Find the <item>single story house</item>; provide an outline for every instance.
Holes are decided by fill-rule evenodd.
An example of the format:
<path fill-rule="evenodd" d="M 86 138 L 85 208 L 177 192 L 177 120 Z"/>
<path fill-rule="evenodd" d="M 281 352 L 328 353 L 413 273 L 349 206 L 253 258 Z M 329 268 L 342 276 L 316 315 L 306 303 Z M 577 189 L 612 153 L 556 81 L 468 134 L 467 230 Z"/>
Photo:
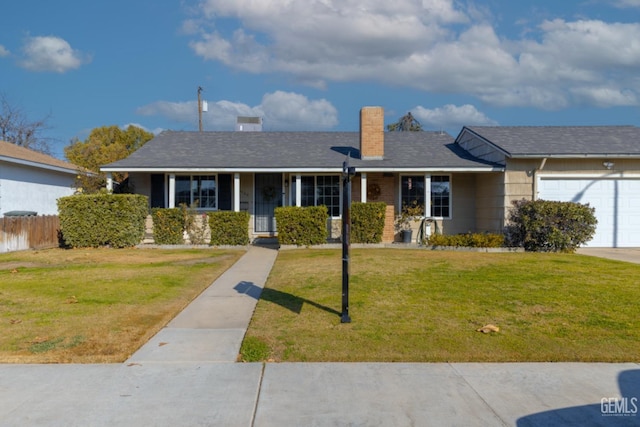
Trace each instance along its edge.
<path fill-rule="evenodd" d="M 70 163 L 55 158 L 8 142 L 0 141 L 0 217 L 9 212 L 22 211 L 28 211 L 35 212 L 39 215 L 58 215 L 57 198 L 72 195 L 76 191 L 75 182 L 79 167 Z"/>
<path fill-rule="evenodd" d="M 110 173 L 127 172 L 137 192 L 149 196 L 150 207 L 170 207 L 196 203 L 201 210 L 245 210 L 251 214 L 250 234 L 253 238 L 278 234 L 273 212 L 276 206 L 327 205 L 331 219 L 331 237 L 339 237 L 341 212 L 340 202 L 343 162 L 348 159 L 349 165 L 355 167 L 352 195 L 354 201 L 387 203 L 384 241 L 391 242 L 398 238 L 393 221 L 403 205 L 416 202 L 421 205 L 431 225 L 431 232 L 450 234 L 470 232 L 502 232 L 513 200 L 543 197 L 596 203 L 590 192 L 576 200 L 576 194 L 552 190 L 553 186 L 564 188 L 567 181 L 590 190 L 596 186 L 590 182 L 612 183 L 610 194 L 615 200 L 616 214 L 638 212 L 638 207 L 621 210 L 621 196 L 633 193 L 625 187 L 630 181 L 636 190 L 640 181 L 640 129 L 635 127 L 532 127 L 464 127 L 456 139 L 443 132 L 384 132 L 384 111 L 379 107 L 364 107 L 360 113 L 360 132 L 163 132 L 125 159 L 101 167 L 107 174 L 110 187 Z M 600 223 L 594 246 L 640 246 L 638 232 L 625 241 L 620 238 L 620 234 L 631 234 L 632 229 L 623 229 L 623 221 L 615 219 L 615 239 L 603 218 Z"/>

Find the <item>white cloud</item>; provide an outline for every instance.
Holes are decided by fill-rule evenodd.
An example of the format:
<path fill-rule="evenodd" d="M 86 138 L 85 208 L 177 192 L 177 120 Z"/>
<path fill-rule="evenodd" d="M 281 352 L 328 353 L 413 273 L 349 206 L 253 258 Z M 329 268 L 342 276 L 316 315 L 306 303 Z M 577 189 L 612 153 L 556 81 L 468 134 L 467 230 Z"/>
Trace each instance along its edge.
<path fill-rule="evenodd" d="M 483 113 L 477 110 L 475 106 L 468 104 L 458 106 L 450 104 L 433 109 L 428 109 L 421 106 L 418 106 L 411 110 L 413 115 L 422 125 L 424 129 L 436 130 L 459 129 L 465 125 L 497 125 L 498 123 L 488 117 Z"/>
<path fill-rule="evenodd" d="M 264 95 L 260 108 L 265 112 L 265 126 L 271 126 L 275 129 L 290 130 L 312 130 L 329 129 L 335 127 L 338 123 L 337 114 L 337 110 L 331 103 L 324 99 L 316 100 L 310 100 L 305 96 L 290 92 L 276 91 L 276 92 Z"/>
<path fill-rule="evenodd" d="M 69 43 L 65 40 L 61 38 L 53 36 L 28 37 L 23 47 L 24 58 L 20 64 L 25 68 L 32 71 L 49 71 L 63 73 L 70 70 L 79 68 L 81 65 L 90 61 L 90 57 L 76 50 L 72 49 Z"/>
<path fill-rule="evenodd" d="M 2 45 L 0 45 L 0 58 L 8 56 L 10 53 L 8 49 L 7 49 Z"/>
<path fill-rule="evenodd" d="M 640 7 L 640 0 L 616 0 L 615 2 L 614 0 L 614 5 L 621 8 L 627 8 Z"/>
<path fill-rule="evenodd" d="M 598 105 L 639 105 L 640 87 L 636 79 L 640 68 L 640 23 L 614 23 L 597 20 L 547 20 L 515 39 L 499 33 L 492 24 L 490 11 L 480 10 L 470 2 L 465 3 L 454 0 L 370 0 L 366 2 L 355 0 L 203 0 L 197 18 L 186 21 L 184 26 L 193 37 L 190 45 L 194 52 L 206 60 L 217 61 L 232 68 L 253 73 L 285 73 L 302 82 L 321 88 L 332 82 L 371 81 L 435 92 L 471 95 L 488 104 L 503 106 L 531 106 L 547 109 L 558 109 L 577 104 Z M 640 0 L 619 0 L 617 4 L 629 7 L 640 6 Z"/>
<path fill-rule="evenodd" d="M 119 127 L 123 130 L 126 130 L 128 127 L 133 126 L 142 129 L 147 132 L 154 133 L 152 134 L 157 135 L 166 129 L 162 128 L 158 128 L 150 129 L 138 123 L 128 123 Z"/>
<path fill-rule="evenodd" d="M 208 112 L 203 113 L 203 129 L 208 130 L 234 130 L 237 116 L 255 116 L 262 117 L 264 130 L 278 131 L 283 130 L 323 130 L 333 128 L 338 124 L 336 108 L 329 102 L 323 99 L 317 100 L 310 100 L 306 96 L 289 92 L 277 91 L 264 95 L 261 104 L 253 107 L 245 104 L 223 100 L 208 103 Z M 161 116 L 177 124 L 189 124 L 195 127 L 198 122 L 198 114 L 197 101 L 178 102 L 158 101 L 136 109 L 138 114 L 149 116 Z"/>

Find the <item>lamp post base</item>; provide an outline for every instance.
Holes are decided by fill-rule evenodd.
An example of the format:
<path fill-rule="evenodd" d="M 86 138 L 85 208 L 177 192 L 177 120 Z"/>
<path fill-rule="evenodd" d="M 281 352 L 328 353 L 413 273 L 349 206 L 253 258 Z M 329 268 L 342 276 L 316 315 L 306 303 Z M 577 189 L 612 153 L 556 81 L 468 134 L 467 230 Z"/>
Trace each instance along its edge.
<path fill-rule="evenodd" d="M 351 323 L 351 319 L 350 317 L 347 313 L 343 313 L 341 316 L 341 323 Z"/>

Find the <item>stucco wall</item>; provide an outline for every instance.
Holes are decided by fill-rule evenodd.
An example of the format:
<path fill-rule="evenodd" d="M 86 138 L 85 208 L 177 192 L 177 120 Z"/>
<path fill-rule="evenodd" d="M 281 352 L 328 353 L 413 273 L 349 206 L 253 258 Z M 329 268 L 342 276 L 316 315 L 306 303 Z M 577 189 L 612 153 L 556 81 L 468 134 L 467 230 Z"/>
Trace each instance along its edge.
<path fill-rule="evenodd" d="M 505 177 L 503 173 L 488 173 L 484 174 L 476 174 L 476 207 L 475 211 L 476 219 L 476 231 L 481 232 L 485 232 L 498 233 L 502 232 L 504 221 L 504 204 L 505 194 L 504 179 Z"/>
<path fill-rule="evenodd" d="M 57 198 L 73 195 L 75 191 L 75 173 L 67 173 L 2 162 L 0 166 L 0 215 L 13 210 L 34 211 L 39 215 L 58 215 Z"/>
<path fill-rule="evenodd" d="M 150 207 L 151 199 L 151 175 L 147 173 L 129 173 L 129 182 L 134 186 L 134 193 L 147 196 L 149 200 L 148 202 Z"/>
<path fill-rule="evenodd" d="M 540 173 L 550 172 L 557 173 L 578 173 L 583 172 L 596 173 L 619 172 L 623 171 L 636 173 L 640 173 L 640 159 L 622 159 L 600 158 L 591 158 L 587 159 L 548 159 L 543 169 Z M 610 171 L 602 164 L 605 162 L 613 162 L 614 165 Z"/>
<path fill-rule="evenodd" d="M 534 184 L 535 170 L 540 167 L 541 159 L 527 160 L 514 160 L 512 159 L 508 161 L 504 176 L 504 217 L 506 221 L 514 201 L 525 199 L 530 200 L 534 197 Z"/>
<path fill-rule="evenodd" d="M 476 220 L 475 216 L 476 206 L 476 202 L 475 198 L 476 192 L 476 174 L 453 174 L 451 177 L 451 195 L 452 199 L 451 214 L 451 219 L 444 219 L 441 224 L 443 234 L 456 234 L 476 231 Z"/>
<path fill-rule="evenodd" d="M 541 159 L 508 159 L 505 175 L 504 214 L 506 218 L 514 200 L 538 198 L 536 184 L 536 176 L 552 173 L 574 175 L 582 173 L 586 174 L 629 173 L 640 174 L 640 159 L 633 159 L 591 158 L 587 159 L 549 159 L 543 164 Z M 613 162 L 615 166 L 609 171 L 603 166 L 603 162 Z"/>

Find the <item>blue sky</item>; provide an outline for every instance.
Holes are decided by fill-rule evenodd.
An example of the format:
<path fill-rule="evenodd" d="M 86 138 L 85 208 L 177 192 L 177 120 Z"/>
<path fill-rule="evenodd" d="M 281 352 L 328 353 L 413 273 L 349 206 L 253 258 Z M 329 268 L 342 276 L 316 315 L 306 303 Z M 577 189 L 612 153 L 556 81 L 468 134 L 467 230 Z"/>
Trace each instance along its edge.
<path fill-rule="evenodd" d="M 296 130 L 357 131 L 359 109 L 367 105 L 383 106 L 389 124 L 410 110 L 426 129 L 447 131 L 455 137 L 463 125 L 571 125 L 640 124 L 640 0 L 463 0 L 162 0 L 59 1 L 23 0 L 4 3 L 0 33 L 0 92 L 34 121 L 49 115 L 49 128 L 41 135 L 52 139 L 53 154 L 61 158 L 63 148 L 74 137 L 85 139 L 93 127 L 135 124 L 157 133 L 163 129 L 197 130 L 197 86 L 201 86 L 210 110 L 203 117 L 205 130 L 233 130 L 237 115 L 262 115 L 266 131 Z"/>

